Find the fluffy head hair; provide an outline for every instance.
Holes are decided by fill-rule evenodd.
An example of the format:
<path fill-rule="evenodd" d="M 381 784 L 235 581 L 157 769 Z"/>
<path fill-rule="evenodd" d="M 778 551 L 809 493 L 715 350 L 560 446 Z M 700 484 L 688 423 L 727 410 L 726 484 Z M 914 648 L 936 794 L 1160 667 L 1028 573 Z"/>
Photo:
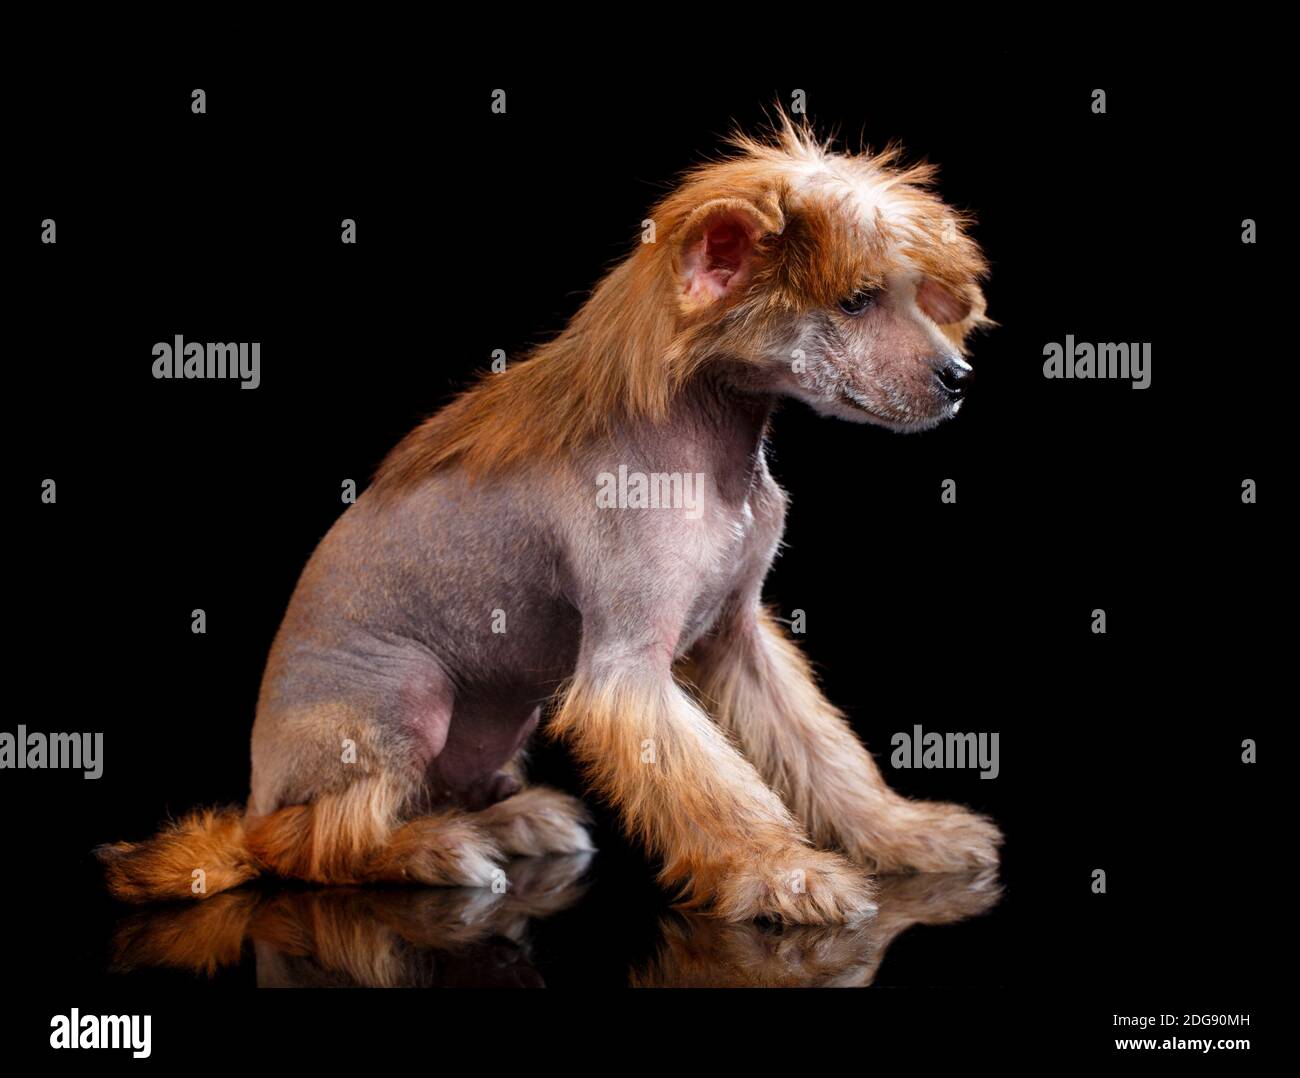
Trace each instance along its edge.
<path fill-rule="evenodd" d="M 692 169 L 650 213 L 656 227 L 655 243 L 643 243 L 605 276 L 563 332 L 502 373 L 489 374 L 402 440 L 381 466 L 375 482 L 379 490 L 413 482 L 455 460 L 475 474 L 519 462 L 558 457 L 628 419 L 664 420 L 677 390 L 712 359 L 751 360 L 773 341 L 778 323 L 809 309 L 829 307 L 859 289 L 877 287 L 891 272 L 916 271 L 941 287 L 959 316 L 938 328 L 960 350 L 972 329 L 989 324 L 978 283 L 988 269 L 979 248 L 966 233 L 970 218 L 949 208 L 932 190 L 936 170 L 926 163 L 903 167 L 898 147 L 847 156 L 815 138 L 810 128 L 780 112 L 770 131 L 759 138 L 736 132 L 729 140 L 730 154 Z M 727 262 L 728 245 L 746 248 L 744 272 L 734 276 Z M 712 247 L 699 238 L 712 228 Z"/>

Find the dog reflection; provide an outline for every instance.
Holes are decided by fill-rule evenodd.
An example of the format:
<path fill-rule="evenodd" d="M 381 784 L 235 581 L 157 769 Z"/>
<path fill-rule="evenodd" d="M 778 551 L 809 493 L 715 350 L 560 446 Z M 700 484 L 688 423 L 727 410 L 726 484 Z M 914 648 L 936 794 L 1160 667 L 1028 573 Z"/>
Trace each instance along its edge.
<path fill-rule="evenodd" d="M 162 966 L 209 975 L 242 962 L 248 940 L 256 957 L 257 983 L 264 987 L 366 987 L 543 986 L 529 955 L 528 924 L 573 906 L 587 890 L 583 881 L 591 854 L 521 860 L 511 867 L 510 890 L 500 895 L 481 889 L 408 889 L 338 888 L 270 893 L 236 889 L 195 905 L 165 908 L 131 916 L 119 929 L 115 941 L 115 971 Z M 763 926 L 752 923 L 730 924 L 708 916 L 673 913 L 664 918 L 656 957 L 630 974 L 630 984 L 640 987 L 829 987 L 871 985 L 890 943 L 911 925 L 953 923 L 988 912 L 1002 895 L 994 871 L 979 873 L 883 877 L 878 886 L 879 915 L 862 926 Z"/>
<path fill-rule="evenodd" d="M 910 926 L 954 923 L 983 914 L 997 904 L 1002 892 L 993 869 L 977 873 L 888 876 L 879 880 L 877 917 L 861 926 L 784 926 L 776 929 L 752 923 L 727 923 L 701 915 L 672 915 L 661 924 L 663 939 L 657 954 L 645 968 L 631 973 L 633 987 L 861 987 L 871 984 L 892 941 Z"/>
<path fill-rule="evenodd" d="M 248 890 L 224 892 L 196 905 L 150 911 L 130 917 L 116 932 L 114 970 L 121 972 L 161 966 L 211 975 L 242 960 L 245 940 L 251 940 L 256 957 L 257 983 L 263 987 L 370 987 L 543 986 L 529 958 L 527 928 L 531 919 L 548 917 L 574 904 L 587 889 L 582 880 L 592 855 L 577 855 L 525 859 L 510 865 L 510 889 L 499 895 L 485 889 L 402 889 L 340 888 L 269 893 Z"/>

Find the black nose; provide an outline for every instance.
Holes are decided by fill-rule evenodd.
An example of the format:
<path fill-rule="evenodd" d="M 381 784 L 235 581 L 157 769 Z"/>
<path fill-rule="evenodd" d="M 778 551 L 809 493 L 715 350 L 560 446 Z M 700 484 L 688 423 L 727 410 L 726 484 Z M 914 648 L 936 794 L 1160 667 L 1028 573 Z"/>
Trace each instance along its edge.
<path fill-rule="evenodd" d="M 946 394 L 954 401 L 960 399 L 964 394 L 973 373 L 972 368 L 961 360 L 956 358 L 947 358 L 935 372 L 935 379 Z"/>

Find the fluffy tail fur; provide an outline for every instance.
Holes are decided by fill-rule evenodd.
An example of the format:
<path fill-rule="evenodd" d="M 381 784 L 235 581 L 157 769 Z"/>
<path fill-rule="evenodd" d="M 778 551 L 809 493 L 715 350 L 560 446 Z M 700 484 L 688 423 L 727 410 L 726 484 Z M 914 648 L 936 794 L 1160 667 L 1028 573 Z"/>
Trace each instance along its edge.
<path fill-rule="evenodd" d="M 105 864 L 108 887 L 115 897 L 130 902 L 204 897 L 239 886 L 259 874 L 263 869 L 249 849 L 241 809 L 228 808 L 198 810 L 165 827 L 157 836 L 139 843 L 119 842 L 98 847 L 94 853 Z"/>

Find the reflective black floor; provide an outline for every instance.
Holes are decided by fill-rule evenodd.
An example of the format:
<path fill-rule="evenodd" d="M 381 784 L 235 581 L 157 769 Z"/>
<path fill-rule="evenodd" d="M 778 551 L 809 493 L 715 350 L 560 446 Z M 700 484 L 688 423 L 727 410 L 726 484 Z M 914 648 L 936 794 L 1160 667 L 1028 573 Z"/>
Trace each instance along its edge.
<path fill-rule="evenodd" d="M 615 911 L 608 901 L 591 905 L 592 856 L 521 860 L 510 866 L 510 888 L 499 895 L 487 890 L 250 888 L 221 894 L 198 904 L 159 907 L 123 915 L 114 932 L 110 975 L 149 978 L 151 971 L 178 971 L 200 979 L 253 978 L 259 987 L 327 987 L 540 986 L 583 976 L 581 955 L 626 955 L 625 983 L 632 986 L 743 987 L 867 986 L 877 982 L 886 956 L 900 936 L 924 934 L 981 917 L 996 907 L 1003 893 L 995 873 L 897 877 L 880 880 L 878 917 L 860 927 L 838 928 L 723 923 L 704 915 L 668 910 L 659 913 L 646 945 L 629 948 L 626 935 L 616 939 L 606 927 Z M 970 983 L 970 977 L 955 969 L 947 983 Z M 987 962 L 974 979 L 988 981 Z M 965 948 L 948 949 L 957 963 Z M 576 933 L 583 946 L 565 944 Z M 557 934 L 550 926 L 567 921 Z"/>

